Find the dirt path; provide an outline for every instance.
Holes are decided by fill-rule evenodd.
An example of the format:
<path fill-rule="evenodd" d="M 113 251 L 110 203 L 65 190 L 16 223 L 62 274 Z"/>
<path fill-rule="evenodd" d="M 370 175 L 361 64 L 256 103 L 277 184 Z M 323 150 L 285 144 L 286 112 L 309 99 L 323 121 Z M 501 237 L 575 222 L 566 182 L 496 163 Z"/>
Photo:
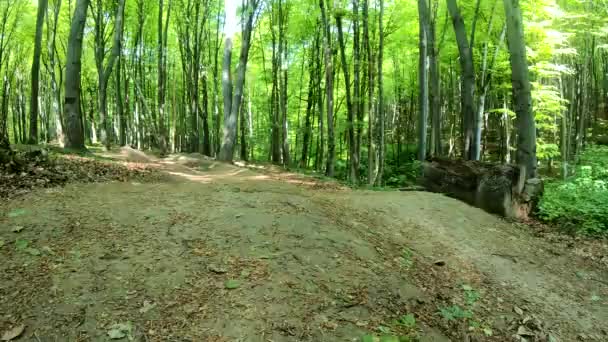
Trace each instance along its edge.
<path fill-rule="evenodd" d="M 367 335 L 398 335 L 426 341 L 509 341 L 515 335 L 533 341 L 608 340 L 608 275 L 604 264 L 590 263 L 582 249 L 534 237 L 527 229 L 513 225 L 452 199 L 430 193 L 353 191 L 308 177 L 265 170 L 255 171 L 194 158 L 176 157 L 161 161 L 151 157 L 139 156 L 174 176 L 171 181 L 152 184 L 126 183 L 74 184 L 61 188 L 41 190 L 0 205 L 0 309 L 0 334 L 25 324 L 22 341 L 106 341 L 113 337 L 144 341 L 356 341 Z"/>

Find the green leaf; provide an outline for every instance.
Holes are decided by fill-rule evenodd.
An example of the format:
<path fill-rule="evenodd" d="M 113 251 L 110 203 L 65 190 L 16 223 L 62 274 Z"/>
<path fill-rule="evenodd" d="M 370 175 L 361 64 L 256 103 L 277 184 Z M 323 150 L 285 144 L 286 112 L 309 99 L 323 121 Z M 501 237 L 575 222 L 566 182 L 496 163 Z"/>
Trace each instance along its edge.
<path fill-rule="evenodd" d="M 380 337 L 380 342 L 399 342 L 399 338 L 397 336 L 391 335 L 385 335 Z"/>
<path fill-rule="evenodd" d="M 381 333 L 386 334 L 390 334 L 392 332 L 390 328 L 385 326 L 379 326 L 378 329 Z"/>
<path fill-rule="evenodd" d="M 365 335 L 361 337 L 361 342 L 375 342 L 376 340 L 374 336 L 367 334 L 369 335 Z"/>
<path fill-rule="evenodd" d="M 0 248 L 1 248 L 5 245 L 5 241 L 1 239 L 0 240 Z"/>
<path fill-rule="evenodd" d="M 403 326 L 407 328 L 412 328 L 416 326 L 416 320 L 413 314 L 409 314 L 401 316 L 397 322 L 397 324 Z"/>
<path fill-rule="evenodd" d="M 26 210 L 24 209 L 16 209 L 8 213 L 8 217 L 11 218 L 13 218 L 26 214 Z"/>
<path fill-rule="evenodd" d="M 465 285 L 462 285 L 463 290 L 466 291 L 473 291 L 473 288 L 469 285 L 463 284 Z"/>
<path fill-rule="evenodd" d="M 17 239 L 15 242 L 15 248 L 22 251 L 28 248 L 29 244 L 30 243 L 26 240 L 21 239 Z"/>
<path fill-rule="evenodd" d="M 240 282 L 238 280 L 230 279 L 232 280 L 227 280 L 225 283 L 225 288 L 230 289 L 235 289 L 241 286 Z"/>

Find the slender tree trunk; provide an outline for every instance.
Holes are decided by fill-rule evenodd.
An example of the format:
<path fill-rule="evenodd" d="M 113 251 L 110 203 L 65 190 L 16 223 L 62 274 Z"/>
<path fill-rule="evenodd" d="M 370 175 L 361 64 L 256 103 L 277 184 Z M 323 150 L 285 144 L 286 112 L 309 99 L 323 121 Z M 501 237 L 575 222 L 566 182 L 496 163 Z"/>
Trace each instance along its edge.
<path fill-rule="evenodd" d="M 438 2 L 435 0 L 433 3 L 433 11 L 431 19 L 429 21 L 429 28 L 427 40 L 427 47 L 429 54 L 429 91 L 430 113 L 432 123 L 431 136 L 431 154 L 434 156 L 443 156 L 442 131 L 441 94 L 439 48 L 436 42 L 436 27 Z"/>
<path fill-rule="evenodd" d="M 475 146 L 480 146 L 480 148 L 475 151 L 479 153 L 473 157 L 477 160 L 481 159 L 481 148 L 482 126 L 482 122 L 484 118 L 485 106 L 486 97 L 490 87 L 491 79 L 490 71 L 492 68 L 505 36 L 506 26 L 505 26 L 501 33 L 498 43 L 496 46 L 495 52 L 488 69 L 488 50 L 490 39 L 490 34 L 488 37 L 483 47 L 481 67 L 481 74 L 480 85 L 481 91 L 479 95 L 478 110 L 475 119 L 476 121 L 474 137 L 475 141 Z M 492 9 L 487 31 L 489 35 L 492 31 L 492 29 L 495 11 L 494 11 L 496 2 L 494 2 Z"/>
<path fill-rule="evenodd" d="M 378 111 L 379 121 L 378 119 L 379 127 L 379 149 L 378 172 L 376 183 L 379 187 L 383 185 L 383 177 L 386 151 L 385 134 L 385 121 L 383 82 L 383 59 L 384 37 L 383 22 L 384 4 L 384 0 L 379 0 L 379 6 L 380 8 L 378 22 L 379 20 L 379 39 L 378 62 Z"/>
<path fill-rule="evenodd" d="M 509 48 L 512 73 L 513 96 L 516 116 L 517 118 L 517 162 L 523 169 L 527 178 L 532 178 L 536 177 L 537 160 L 536 153 L 536 131 L 534 118 L 532 110 L 531 90 L 525 44 L 521 10 L 518 0 L 504 0 L 505 12 L 507 20 L 507 40 Z"/>
<path fill-rule="evenodd" d="M 111 144 L 112 140 L 112 124 L 108 117 L 107 106 L 107 88 L 108 82 L 113 70 L 114 65 L 120 53 L 120 49 L 122 38 L 125 0 L 119 0 L 118 6 L 115 18 L 115 24 L 112 49 L 106 65 L 103 65 L 103 57 L 105 54 L 105 47 L 103 43 L 105 30 L 102 25 L 103 19 L 102 2 L 98 0 L 97 5 L 96 25 L 98 26 L 96 34 L 96 50 L 98 67 L 99 87 L 99 110 L 102 128 L 101 131 L 101 140 L 108 148 Z"/>
<path fill-rule="evenodd" d="M 463 159 L 476 160 L 475 156 L 479 154 L 478 150 L 480 146 L 475 146 L 474 134 L 475 124 L 475 111 L 474 107 L 475 91 L 475 77 L 472 50 L 469 44 L 465 27 L 464 22 L 457 4 L 455 0 L 447 0 L 448 9 L 452 18 L 455 33 L 460 57 L 460 63 L 462 75 L 462 89 L 461 100 L 464 138 L 463 155 Z"/>
<path fill-rule="evenodd" d="M 328 151 L 325 174 L 329 177 L 334 177 L 335 159 L 335 145 L 334 122 L 334 101 L 333 96 L 334 92 L 333 85 L 333 80 L 334 76 L 331 43 L 331 29 L 328 16 L 325 7 L 324 0 L 319 0 L 324 30 L 324 45 L 325 67 L 326 108 L 327 112 Z"/>
<path fill-rule="evenodd" d="M 253 30 L 253 21 L 258 4 L 258 0 L 248 0 L 246 8 L 243 11 L 243 16 L 248 16 L 243 20 L 242 41 L 238 67 L 237 70 L 237 78 L 234 90 L 232 101 L 230 101 L 230 106 L 225 105 L 225 110 L 230 107 L 229 113 L 227 117 L 225 112 L 224 133 L 221 150 L 220 151 L 219 160 L 230 162 L 233 160 L 234 148 L 236 137 L 237 120 L 242 100 L 242 94 L 245 81 L 246 71 L 251 38 L 251 34 Z M 226 73 L 226 69 L 230 69 L 231 52 L 226 52 L 224 62 L 224 73 Z M 231 38 L 226 37 L 226 48 L 231 50 L 232 46 Z M 230 79 L 229 71 L 225 78 Z M 232 82 L 226 82 L 228 86 Z M 226 92 L 223 94 L 226 96 Z"/>
<path fill-rule="evenodd" d="M 367 176 L 368 180 L 368 185 L 373 185 L 375 181 L 374 172 L 375 167 L 374 159 L 375 151 L 374 153 L 373 124 L 373 110 L 374 80 L 374 67 L 373 54 L 369 34 L 369 0 L 364 0 L 363 15 L 364 35 L 363 39 L 367 57 L 368 95 L 367 107 L 368 117 L 368 125 L 367 129 L 368 143 L 368 172 Z"/>
<path fill-rule="evenodd" d="M 38 0 L 36 27 L 34 51 L 31 73 L 31 85 L 30 108 L 30 121 L 29 144 L 37 144 L 38 140 L 39 92 L 40 62 L 40 58 L 42 47 L 42 38 L 44 19 L 48 2 L 47 0 Z"/>
<path fill-rule="evenodd" d="M 355 178 L 354 183 L 359 183 L 359 169 L 361 152 L 360 151 L 362 126 L 363 122 L 361 94 L 361 84 L 360 65 L 361 61 L 360 48 L 359 11 L 359 0 L 353 0 L 353 84 L 353 90 L 352 113 L 353 121 L 356 120 L 356 131 L 349 132 L 349 136 L 353 139 L 350 143 L 354 145 L 351 157 L 351 163 Z"/>
<path fill-rule="evenodd" d="M 319 31 L 317 31 L 310 55 L 309 64 L 309 77 L 306 112 L 305 117 L 305 126 L 304 131 L 300 164 L 300 168 L 306 168 L 307 166 L 309 150 L 312 132 L 312 125 L 311 121 L 315 104 L 315 82 L 316 78 L 315 73 L 320 71 L 315 70 L 315 61 L 319 58 L 318 54 L 319 44 Z"/>
<path fill-rule="evenodd" d="M 116 98 L 116 105 L 117 113 L 119 120 L 119 146 L 126 146 L 127 142 L 126 135 L 127 132 L 126 127 L 126 119 L 124 109 L 122 89 L 122 77 L 121 79 L 122 71 L 122 58 L 119 54 L 116 64 L 115 84 Z"/>
<path fill-rule="evenodd" d="M 429 65 L 427 39 L 429 32 L 428 22 L 429 18 L 428 11 L 428 6 L 425 0 L 418 0 L 419 24 L 419 97 L 420 107 L 418 134 L 418 160 L 422 162 L 426 160 L 426 154 L 427 126 L 429 107 L 429 98 L 428 67 Z"/>
<path fill-rule="evenodd" d="M 280 111 L 282 119 L 282 150 L 283 164 L 286 168 L 290 165 L 291 161 L 289 141 L 289 128 L 287 111 L 288 105 L 287 89 L 288 85 L 288 59 L 287 39 L 286 34 L 287 30 L 288 16 L 289 13 L 286 7 L 287 3 L 283 4 L 283 0 L 279 0 L 279 43 L 280 47 L 279 52 L 280 56 L 279 63 L 280 70 L 279 79 L 280 91 L 279 95 L 280 103 Z"/>
<path fill-rule="evenodd" d="M 85 149 L 83 128 L 81 119 L 80 102 L 80 85 L 81 63 L 81 55 L 86 15 L 90 0 L 77 0 L 69 36 L 67 49 L 66 64 L 65 90 L 64 109 L 66 121 L 66 131 L 67 135 L 66 147 L 77 149 Z"/>
<path fill-rule="evenodd" d="M 350 84 L 350 79 L 349 68 L 346 57 L 345 46 L 343 35 L 342 22 L 342 17 L 337 14 L 336 19 L 338 37 L 342 67 L 345 81 L 347 110 L 347 126 L 349 149 L 349 179 L 352 184 L 357 184 L 358 176 L 356 165 L 358 164 L 358 157 L 356 153 L 356 145 L 354 131 L 354 106 L 351 95 Z"/>
<path fill-rule="evenodd" d="M 232 81 L 231 63 L 232 57 L 232 37 L 226 36 L 224 46 L 222 81 L 224 108 L 224 125 L 223 140 L 225 140 L 231 136 L 235 136 L 235 132 L 231 132 L 228 130 L 236 130 L 236 122 L 231 122 L 230 118 L 232 110 L 232 94 L 233 90 Z M 222 142 L 222 147 L 220 150 L 219 159 L 222 160 L 232 161 L 232 150 L 233 146 L 224 147 L 224 144 L 234 144 L 234 141 Z"/>

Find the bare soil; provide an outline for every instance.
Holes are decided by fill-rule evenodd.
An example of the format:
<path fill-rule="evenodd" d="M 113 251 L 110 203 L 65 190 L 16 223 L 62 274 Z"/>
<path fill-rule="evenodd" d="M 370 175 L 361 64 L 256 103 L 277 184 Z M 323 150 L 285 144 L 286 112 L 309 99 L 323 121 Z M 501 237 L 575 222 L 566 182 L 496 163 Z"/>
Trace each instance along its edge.
<path fill-rule="evenodd" d="M 161 160 L 138 152 L 125 150 L 102 155 L 111 159 L 145 164 L 169 175 L 150 182 L 71 183 L 63 187 L 36 190 L 0 203 L 0 334 L 19 332 L 18 341 L 109 341 L 113 337 L 120 341 L 359 341 L 365 335 L 396 335 L 422 341 L 608 341 L 608 247 L 600 241 L 591 245 L 567 239 L 548 238 L 525 225 L 507 222 L 453 199 L 426 192 L 358 191 L 333 183 L 264 166 L 241 167 L 219 163 L 196 155 L 176 155 Z M 415 324 L 403 318 L 409 314 L 415 317 Z"/>

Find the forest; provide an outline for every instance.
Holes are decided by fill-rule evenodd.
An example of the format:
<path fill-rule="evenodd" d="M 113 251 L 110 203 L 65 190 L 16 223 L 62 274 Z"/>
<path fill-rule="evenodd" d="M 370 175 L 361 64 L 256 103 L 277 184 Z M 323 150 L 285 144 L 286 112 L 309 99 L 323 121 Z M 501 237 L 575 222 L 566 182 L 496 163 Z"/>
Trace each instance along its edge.
<path fill-rule="evenodd" d="M 0 341 L 350 341 L 377 342 L 450 341 L 608 341 L 608 45 L 608 0 L 0 0 L 0 313 Z"/>
<path fill-rule="evenodd" d="M 312 1 L 308 0 L 236 1 L 191 0 L 127 1 L 6 0 L 1 3 L 0 73 L 3 81 L 0 131 L 6 143 L 57 143 L 81 150 L 86 144 L 125 145 L 167 153 L 175 151 L 196 152 L 226 160 L 255 160 L 314 170 L 355 183 L 384 184 L 409 162 L 437 156 L 508 163 L 525 158 L 528 164 L 552 171 L 558 163 L 567 175 L 569 162 L 576 160 L 586 145 L 605 141 L 606 98 L 608 91 L 608 58 L 606 48 L 606 3 L 602 1 L 453 1 Z"/>

